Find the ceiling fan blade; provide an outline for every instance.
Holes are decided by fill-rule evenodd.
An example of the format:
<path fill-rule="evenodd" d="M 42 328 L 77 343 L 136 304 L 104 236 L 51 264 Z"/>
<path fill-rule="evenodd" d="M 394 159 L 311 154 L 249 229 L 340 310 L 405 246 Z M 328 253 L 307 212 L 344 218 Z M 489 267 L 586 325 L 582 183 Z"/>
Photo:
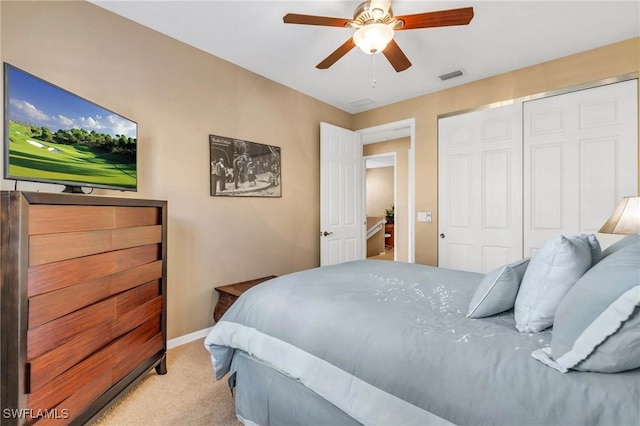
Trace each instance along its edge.
<path fill-rule="evenodd" d="M 412 65 L 406 56 L 395 41 L 392 39 L 387 46 L 382 52 L 387 59 L 391 64 L 397 72 L 404 71 Z"/>
<path fill-rule="evenodd" d="M 321 16 L 305 15 L 289 13 L 283 17 L 284 23 L 294 24 L 317 25 L 322 26 L 341 27 L 345 27 L 347 23 L 352 22 L 352 19 L 327 17 Z"/>
<path fill-rule="evenodd" d="M 420 13 L 411 15 L 397 16 L 396 19 L 404 22 L 403 26 L 396 30 L 404 30 L 424 28 L 448 26 L 465 25 L 469 24 L 474 15 L 473 8 L 471 7 L 465 7 L 467 8 L 454 9 L 441 11 Z"/>
<path fill-rule="evenodd" d="M 332 53 L 320 63 L 315 67 L 321 69 L 326 69 L 330 67 L 352 49 L 355 47 L 355 42 L 354 44 L 353 38 L 349 38 L 344 44 L 339 47 Z"/>

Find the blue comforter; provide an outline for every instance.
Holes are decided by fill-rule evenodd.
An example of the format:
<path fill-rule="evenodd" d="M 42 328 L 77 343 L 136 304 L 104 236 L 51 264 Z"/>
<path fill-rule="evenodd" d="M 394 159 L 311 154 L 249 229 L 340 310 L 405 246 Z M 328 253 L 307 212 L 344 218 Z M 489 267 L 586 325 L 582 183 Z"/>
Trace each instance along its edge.
<path fill-rule="evenodd" d="M 640 370 L 611 374 L 579 372 L 560 373 L 531 358 L 531 352 L 550 345 L 550 332 L 521 333 L 516 330 L 512 312 L 482 319 L 469 319 L 465 316 L 472 296 L 483 275 L 406 263 L 365 260 L 318 268 L 282 276 L 255 287 L 243 294 L 214 327 L 204 342 L 211 354 L 216 378 L 221 379 L 229 370 L 235 349 L 244 351 L 309 388 L 363 424 L 416 425 L 451 423 L 462 425 L 640 425 Z"/>

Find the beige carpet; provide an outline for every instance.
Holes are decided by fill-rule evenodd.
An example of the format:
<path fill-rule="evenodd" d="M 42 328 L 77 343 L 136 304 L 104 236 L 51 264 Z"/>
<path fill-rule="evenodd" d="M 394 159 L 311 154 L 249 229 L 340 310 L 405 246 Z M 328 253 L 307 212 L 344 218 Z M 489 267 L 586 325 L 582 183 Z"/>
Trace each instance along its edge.
<path fill-rule="evenodd" d="M 167 374 L 162 376 L 157 375 L 154 369 L 129 392 L 125 394 L 107 411 L 94 422 L 92 426 L 161 425 L 213 425 L 217 426 L 240 425 L 235 415 L 233 399 L 227 385 L 226 378 L 220 381 L 215 381 L 209 354 L 203 345 L 204 338 L 172 349 L 167 352 Z"/>
<path fill-rule="evenodd" d="M 373 256 L 368 257 L 368 259 L 381 260 L 388 260 L 393 261 L 395 256 L 394 248 L 389 248 L 391 249 L 386 249 L 384 254 Z"/>

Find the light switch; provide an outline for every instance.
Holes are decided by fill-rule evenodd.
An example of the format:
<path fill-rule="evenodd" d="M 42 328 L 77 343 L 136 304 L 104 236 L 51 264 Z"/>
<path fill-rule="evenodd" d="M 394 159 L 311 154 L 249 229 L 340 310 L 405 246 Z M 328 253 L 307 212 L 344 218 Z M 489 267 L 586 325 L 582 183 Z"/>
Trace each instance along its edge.
<path fill-rule="evenodd" d="M 432 222 L 432 212 L 418 212 L 417 216 L 417 220 L 420 222 Z"/>

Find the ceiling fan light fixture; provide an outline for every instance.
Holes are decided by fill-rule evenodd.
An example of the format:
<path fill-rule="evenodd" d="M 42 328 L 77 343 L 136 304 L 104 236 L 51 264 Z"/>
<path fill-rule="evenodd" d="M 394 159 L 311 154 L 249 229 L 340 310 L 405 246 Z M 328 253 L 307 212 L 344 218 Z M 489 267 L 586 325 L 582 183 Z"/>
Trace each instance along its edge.
<path fill-rule="evenodd" d="M 372 55 L 383 51 L 389 42 L 393 39 L 394 31 L 390 26 L 380 23 L 374 23 L 372 24 L 366 25 L 358 29 L 353 36 L 354 43 L 364 52 Z"/>

